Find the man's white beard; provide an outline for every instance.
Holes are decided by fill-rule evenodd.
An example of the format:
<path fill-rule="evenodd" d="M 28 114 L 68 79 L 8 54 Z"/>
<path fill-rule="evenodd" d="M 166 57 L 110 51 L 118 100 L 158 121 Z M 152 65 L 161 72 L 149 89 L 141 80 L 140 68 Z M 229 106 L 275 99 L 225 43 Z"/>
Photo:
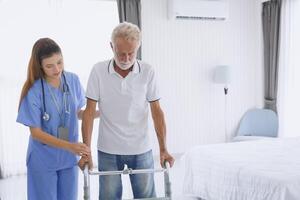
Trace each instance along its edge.
<path fill-rule="evenodd" d="M 133 61 L 124 63 L 125 62 L 119 62 L 118 59 L 114 58 L 116 59 L 114 59 L 118 67 L 123 70 L 126 70 L 133 66 L 134 62 L 135 64 L 135 58 Z"/>

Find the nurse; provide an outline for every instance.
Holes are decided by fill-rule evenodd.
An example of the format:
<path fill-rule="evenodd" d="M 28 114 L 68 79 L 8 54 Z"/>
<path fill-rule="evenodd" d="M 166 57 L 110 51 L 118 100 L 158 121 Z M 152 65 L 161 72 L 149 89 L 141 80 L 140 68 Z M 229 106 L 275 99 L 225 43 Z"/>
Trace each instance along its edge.
<path fill-rule="evenodd" d="M 21 94 L 17 122 L 21 123 L 29 127 L 30 133 L 26 162 L 27 166 L 27 190 L 28 200 L 77 200 L 77 182 L 78 178 L 77 155 L 85 156 L 90 154 L 90 149 L 84 143 L 78 143 L 78 117 L 80 113 L 80 109 L 85 105 L 85 97 L 84 92 L 77 75 L 64 71 L 64 66 L 62 53 L 60 47 L 52 40 L 48 38 L 41 38 L 34 44 L 28 67 L 27 75 L 27 79 L 24 84 Z"/>

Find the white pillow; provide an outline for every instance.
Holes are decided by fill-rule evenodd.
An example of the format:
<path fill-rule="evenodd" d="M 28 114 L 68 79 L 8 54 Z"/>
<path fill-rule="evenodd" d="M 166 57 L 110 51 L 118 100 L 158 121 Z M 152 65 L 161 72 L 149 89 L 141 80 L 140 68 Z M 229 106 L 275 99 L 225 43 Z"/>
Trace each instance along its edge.
<path fill-rule="evenodd" d="M 257 140 L 263 140 L 261 139 L 266 140 L 272 140 L 276 138 L 272 137 L 258 136 L 235 136 L 232 140 L 232 142 L 248 141 Z"/>

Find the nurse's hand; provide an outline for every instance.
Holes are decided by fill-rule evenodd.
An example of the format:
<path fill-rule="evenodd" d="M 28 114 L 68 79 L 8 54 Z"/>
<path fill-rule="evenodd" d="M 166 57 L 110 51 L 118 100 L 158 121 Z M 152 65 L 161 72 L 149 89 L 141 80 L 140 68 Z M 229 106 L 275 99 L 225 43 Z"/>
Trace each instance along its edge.
<path fill-rule="evenodd" d="M 90 153 L 90 149 L 86 144 L 82 143 L 70 143 L 68 150 L 73 153 L 80 156 L 87 155 L 91 154 Z"/>

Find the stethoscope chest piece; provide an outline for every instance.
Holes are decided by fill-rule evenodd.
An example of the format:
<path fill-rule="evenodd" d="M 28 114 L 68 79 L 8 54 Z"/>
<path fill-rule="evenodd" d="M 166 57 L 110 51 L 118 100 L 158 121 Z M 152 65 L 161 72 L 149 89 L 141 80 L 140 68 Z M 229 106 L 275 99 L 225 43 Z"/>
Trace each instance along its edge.
<path fill-rule="evenodd" d="M 45 112 L 42 118 L 43 118 L 44 121 L 49 121 L 50 117 L 50 115 L 49 114 Z"/>

